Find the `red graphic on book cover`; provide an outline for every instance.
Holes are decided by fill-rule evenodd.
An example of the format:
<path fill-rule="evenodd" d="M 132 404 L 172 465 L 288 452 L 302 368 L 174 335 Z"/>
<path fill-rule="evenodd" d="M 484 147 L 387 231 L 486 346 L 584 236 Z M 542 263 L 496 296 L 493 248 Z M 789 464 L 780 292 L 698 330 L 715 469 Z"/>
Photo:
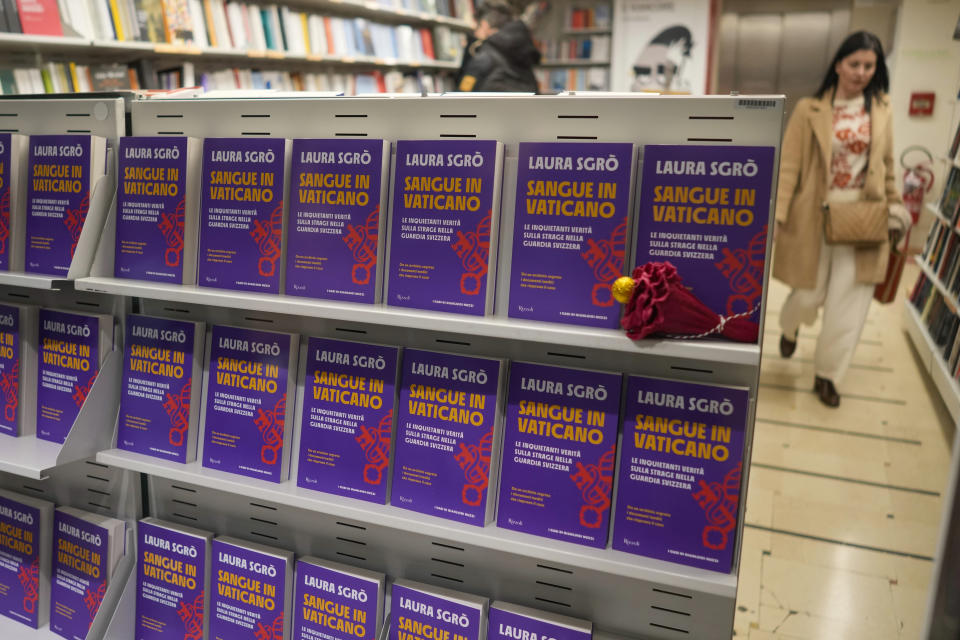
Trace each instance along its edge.
<path fill-rule="evenodd" d="M 702 531 L 702 541 L 705 548 L 716 550 L 725 549 L 730 541 L 730 531 L 735 531 L 739 499 L 739 491 L 742 463 L 738 463 L 735 467 L 729 470 L 721 482 L 710 482 L 700 479 L 698 488 L 692 493 L 692 497 L 696 500 L 705 513 L 707 523 Z"/>
<path fill-rule="evenodd" d="M 89 200 L 90 194 L 88 191 L 77 209 L 67 209 L 63 221 L 69 232 L 71 239 L 70 258 L 73 258 L 83 227 L 89 208 Z"/>
<path fill-rule="evenodd" d="M 570 476 L 580 491 L 585 504 L 581 505 L 579 513 L 579 521 L 582 526 L 589 528 L 599 528 L 603 522 L 604 514 L 610 507 L 615 459 L 615 445 L 600 456 L 596 464 L 589 464 L 585 465 L 581 462 L 576 462 L 576 471 Z"/>
<path fill-rule="evenodd" d="M 367 285 L 376 269 L 379 225 L 379 204 L 367 217 L 365 223 L 361 226 L 347 225 L 347 232 L 342 238 L 352 253 L 354 264 L 351 270 L 351 278 L 353 283 L 359 285 Z"/>
<path fill-rule="evenodd" d="M 199 594 L 195 597 L 192 603 L 188 604 L 180 599 L 177 604 L 177 614 L 184 624 L 184 633 L 183 640 L 202 640 L 203 635 L 204 593 L 201 589 Z"/>
<path fill-rule="evenodd" d="M 254 635 L 255 640 L 283 640 L 283 613 L 280 613 L 273 621 L 269 627 L 265 627 L 262 622 L 258 622 Z"/>
<path fill-rule="evenodd" d="M 24 592 L 23 603 L 23 611 L 30 614 L 36 613 L 39 594 L 39 558 L 35 556 L 30 564 L 21 564 L 18 571 L 18 578 Z"/>
<path fill-rule="evenodd" d="M 170 420 L 169 444 L 179 447 L 184 445 L 189 423 L 191 379 L 188 378 L 179 392 L 175 394 L 167 392 L 165 401 L 162 405 Z"/>
<path fill-rule="evenodd" d="M 185 200 L 181 199 L 177 205 L 174 213 L 161 212 L 157 225 L 166 244 L 164 255 L 165 266 L 176 267 L 181 264 L 184 241 L 185 217 Z"/>
<path fill-rule="evenodd" d="M 10 371 L 0 374 L 0 392 L 2 392 L 4 397 L 4 417 L 8 422 L 13 423 L 16 419 L 19 402 L 19 359 L 12 366 Z"/>
<path fill-rule="evenodd" d="M 96 379 L 98 371 L 95 370 L 85 385 L 74 385 L 74 392 L 72 396 L 74 402 L 77 407 L 81 407 L 85 401 Z"/>
<path fill-rule="evenodd" d="M 284 393 L 272 410 L 257 409 L 257 415 L 254 421 L 261 434 L 263 444 L 261 448 L 261 462 L 270 465 L 278 464 L 280 457 L 280 452 L 283 446 L 283 438 L 285 415 L 286 392 Z"/>
<path fill-rule="evenodd" d="M 596 282 L 593 287 L 591 293 L 592 305 L 600 307 L 608 307 L 613 305 L 615 301 L 612 294 L 612 284 L 622 273 L 625 257 L 626 233 L 626 219 L 613 230 L 609 239 L 596 241 L 592 238 L 587 239 L 587 250 L 580 255 L 593 270 Z"/>
<path fill-rule="evenodd" d="M 92 590 L 88 587 L 85 592 L 83 601 L 90 617 L 90 621 L 87 628 L 91 627 L 100 605 L 101 605 L 107 587 L 106 582 L 101 581 L 97 586 L 96 590 Z"/>
<path fill-rule="evenodd" d="M 382 483 L 384 472 L 388 466 L 389 460 L 391 431 L 393 411 L 392 408 L 380 421 L 376 428 L 372 428 L 365 425 L 360 425 L 359 434 L 355 436 L 355 440 L 364 452 L 366 462 L 363 469 L 363 481 L 369 484 L 378 485 Z"/>
<path fill-rule="evenodd" d="M 282 212 L 283 206 L 282 200 L 271 213 L 269 220 L 265 222 L 258 220 L 253 220 L 253 227 L 249 232 L 257 246 L 260 256 L 258 260 L 258 274 L 267 278 L 276 274 L 276 264 L 281 255 Z"/>
<path fill-rule="evenodd" d="M 492 428 L 484 434 L 476 445 L 460 443 L 460 450 L 455 454 L 455 458 L 464 474 L 465 483 L 462 489 L 462 502 L 467 505 L 478 506 L 482 504 L 484 494 L 488 486 L 493 433 Z"/>
<path fill-rule="evenodd" d="M 10 191 L 7 187 L 0 196 L 0 255 L 5 254 L 8 248 L 7 244 L 10 233 Z"/>
<path fill-rule="evenodd" d="M 482 291 L 486 276 L 488 272 L 488 262 L 490 247 L 490 235 L 492 215 L 492 209 L 479 222 L 475 230 L 465 232 L 458 230 L 456 241 L 450 246 L 460 259 L 464 271 L 460 279 L 460 289 L 463 294 L 470 295 L 477 295 Z"/>
<path fill-rule="evenodd" d="M 755 308 L 762 294 L 767 228 L 766 224 L 751 240 L 746 249 L 722 247 L 723 260 L 714 264 L 729 282 L 731 294 L 727 300 L 725 312 L 728 316 L 749 312 Z"/>

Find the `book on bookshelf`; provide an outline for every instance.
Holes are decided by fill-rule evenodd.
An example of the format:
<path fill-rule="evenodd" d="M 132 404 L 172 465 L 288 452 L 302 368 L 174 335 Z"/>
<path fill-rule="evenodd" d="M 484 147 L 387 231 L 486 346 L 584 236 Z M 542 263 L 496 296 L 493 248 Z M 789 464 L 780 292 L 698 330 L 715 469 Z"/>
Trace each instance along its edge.
<path fill-rule="evenodd" d="M 24 183 L 28 178 L 27 168 L 28 136 L 14 133 L 0 133 L 0 270 L 22 271 L 24 267 L 26 208 L 24 189 Z"/>
<path fill-rule="evenodd" d="M 70 312 L 41 308 L 39 312 L 36 417 L 36 433 L 38 438 L 58 443 L 65 441 L 97 377 L 100 367 L 113 347 L 114 319 L 111 315 Z"/>
<path fill-rule="evenodd" d="M 136 572 L 136 595 L 134 633 L 137 640 L 183 640 L 187 638 L 201 639 L 208 637 L 212 532 L 148 517 L 138 521 L 138 552 Z"/>
<path fill-rule="evenodd" d="M 37 363 L 38 309 L 34 306 L 5 303 L 0 305 L 0 394 L 3 410 L 0 414 L 0 433 L 12 436 L 32 435 L 36 430 Z"/>
<path fill-rule="evenodd" d="M 125 521 L 69 507 L 57 507 L 54 516 L 53 548 L 57 550 L 52 565 L 49 626 L 52 632 L 70 640 L 84 640 L 96 615 L 116 567 L 125 552 Z"/>
<path fill-rule="evenodd" d="M 89 211 L 92 193 L 97 183 L 105 173 L 107 144 L 105 138 L 86 134 L 30 135 L 28 167 L 29 178 L 26 195 L 26 232 L 25 269 L 30 272 L 65 277 L 68 272 L 83 229 L 86 224 L 102 227 L 106 211 Z"/>
<path fill-rule="evenodd" d="M 126 317 L 123 374 L 117 435 L 117 448 L 184 463 L 195 461 L 200 410 L 200 391 L 203 371 L 204 323 L 131 314 Z"/>
<path fill-rule="evenodd" d="M 297 484 L 301 487 L 383 504 L 388 500 L 390 483 L 399 351 L 396 347 L 312 337 L 303 345 L 299 388 L 302 392 L 297 408 L 299 462 Z"/>
<path fill-rule="evenodd" d="M 209 637 L 235 640 L 290 639 L 293 615 L 293 594 L 294 552 L 223 536 L 213 539 L 213 556 L 211 568 L 211 583 L 216 583 L 216 588 L 211 588 L 211 600 L 209 612 Z"/>
<path fill-rule="evenodd" d="M 405 349 L 401 374 L 392 483 L 391 505 L 481 527 L 493 518 L 499 465 L 502 422 L 498 401 L 501 395 L 504 362 L 500 360 L 411 349 Z"/>
<path fill-rule="evenodd" d="M 490 314 L 493 310 L 499 228 L 501 173 L 503 154 L 503 144 L 490 140 L 399 140 L 396 145 L 387 262 L 384 299 L 389 305 L 480 316 Z"/>
<path fill-rule="evenodd" d="M 375 640 L 379 638 L 384 614 L 385 575 L 378 572 L 357 568 L 311 556 L 299 558 L 296 565 L 295 607 L 295 617 L 293 625 L 293 638 L 297 640 L 314 638 L 332 640 Z"/>
<path fill-rule="evenodd" d="M 205 467 L 280 483 L 287 479 L 289 469 L 299 346 L 299 334 L 264 331 L 219 325 L 214 325 L 208 335 L 204 377 L 203 410 L 201 421 L 203 428 L 202 462 Z"/>
<path fill-rule="evenodd" d="M 125 136 L 120 139 L 116 214 L 115 277 L 181 284 L 196 284 L 199 183 L 199 154 L 201 141 L 196 138 L 174 136 L 148 137 Z"/>
<path fill-rule="evenodd" d="M 0 488 L 0 529 L 3 533 L 0 540 L 3 561 L 0 565 L 0 614 L 36 629 L 43 627 L 49 621 L 50 607 L 51 567 L 53 556 L 53 531 L 54 503 Z"/>

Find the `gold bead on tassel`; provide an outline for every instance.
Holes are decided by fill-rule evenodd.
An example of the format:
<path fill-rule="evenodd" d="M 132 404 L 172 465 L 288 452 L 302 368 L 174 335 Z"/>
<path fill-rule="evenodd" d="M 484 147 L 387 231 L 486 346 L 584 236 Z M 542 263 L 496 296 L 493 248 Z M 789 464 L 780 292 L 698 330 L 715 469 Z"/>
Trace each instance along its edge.
<path fill-rule="evenodd" d="M 614 298 L 621 304 L 628 304 L 636 285 L 634 279 L 628 276 L 621 276 L 612 284 L 612 293 Z"/>

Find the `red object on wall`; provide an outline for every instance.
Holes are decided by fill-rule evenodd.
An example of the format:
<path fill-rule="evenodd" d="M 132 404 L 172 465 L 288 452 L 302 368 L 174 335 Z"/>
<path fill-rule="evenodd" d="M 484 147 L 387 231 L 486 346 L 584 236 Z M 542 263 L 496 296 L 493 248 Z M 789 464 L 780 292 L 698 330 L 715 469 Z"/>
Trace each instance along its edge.
<path fill-rule="evenodd" d="M 935 97 L 935 93 L 931 92 L 913 92 L 910 97 L 909 108 L 909 116 L 931 116 L 933 113 Z"/>
<path fill-rule="evenodd" d="M 62 36 L 61 18 L 56 0 L 17 0 L 17 5 L 23 34 Z"/>

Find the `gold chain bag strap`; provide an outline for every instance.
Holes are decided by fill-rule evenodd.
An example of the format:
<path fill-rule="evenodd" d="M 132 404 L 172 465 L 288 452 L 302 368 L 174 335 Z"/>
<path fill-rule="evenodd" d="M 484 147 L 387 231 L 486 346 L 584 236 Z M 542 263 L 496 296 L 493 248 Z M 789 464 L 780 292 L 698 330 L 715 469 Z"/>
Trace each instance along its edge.
<path fill-rule="evenodd" d="M 825 240 L 827 244 L 850 245 L 864 247 L 880 245 L 888 238 L 888 214 L 886 201 L 855 201 L 846 203 L 823 203 L 824 227 Z"/>

